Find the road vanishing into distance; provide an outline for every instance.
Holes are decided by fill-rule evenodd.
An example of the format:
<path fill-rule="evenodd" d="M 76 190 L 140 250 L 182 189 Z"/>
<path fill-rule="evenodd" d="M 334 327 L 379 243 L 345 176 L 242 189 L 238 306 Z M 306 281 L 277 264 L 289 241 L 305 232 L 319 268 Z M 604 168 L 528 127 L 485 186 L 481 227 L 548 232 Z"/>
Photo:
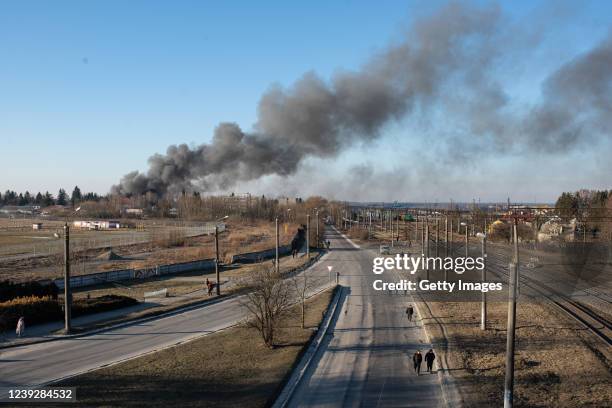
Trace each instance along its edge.
<path fill-rule="evenodd" d="M 415 374 L 411 357 L 418 349 L 424 355 L 430 348 L 424 331 L 419 321 L 408 322 L 405 312 L 408 303 L 412 303 L 411 297 L 403 294 L 392 295 L 385 291 L 374 291 L 372 282 L 381 277 L 372 273 L 372 260 L 378 253 L 354 246 L 337 232 L 328 230 L 328 236 L 333 249 L 324 263 L 334 265 L 334 271 L 340 272 L 340 283 L 344 287 L 338 317 L 332 323 L 333 335 L 324 340 L 311 366 L 298 386 L 290 401 L 291 407 L 438 407 L 445 406 L 438 374 L 434 373 L 426 373 L 424 360 L 421 375 Z"/>
<path fill-rule="evenodd" d="M 330 275 L 327 266 L 333 266 L 333 273 L 340 272 L 340 282 L 344 287 L 338 317 L 332 321 L 333 336 L 324 341 L 311 366 L 290 401 L 292 406 L 444 406 L 437 374 L 422 374 L 418 377 L 412 367 L 412 355 L 418 348 L 423 354 L 429 349 L 424 332 L 420 324 L 408 322 L 404 312 L 410 297 L 385 294 L 373 290 L 372 258 L 377 254 L 373 251 L 359 248 L 332 229 L 328 229 L 326 237 L 330 242 L 332 250 L 305 272 L 324 286 L 328 284 Z M 171 346 L 233 325 L 243 320 L 247 314 L 236 297 L 165 317 L 105 331 L 98 334 L 0 350 L 0 398 L 6 394 L 7 389 L 44 384 Z"/>

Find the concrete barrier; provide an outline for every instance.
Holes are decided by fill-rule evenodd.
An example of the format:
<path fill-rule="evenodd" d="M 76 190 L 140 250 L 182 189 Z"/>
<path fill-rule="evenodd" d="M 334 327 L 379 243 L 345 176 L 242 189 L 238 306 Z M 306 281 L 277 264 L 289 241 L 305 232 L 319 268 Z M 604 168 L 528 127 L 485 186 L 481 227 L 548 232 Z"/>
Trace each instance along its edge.
<path fill-rule="evenodd" d="M 187 272 L 202 270 L 202 271 L 214 269 L 215 265 L 214 259 L 206 259 L 196 261 L 170 264 L 147 268 L 116 270 L 76 276 L 71 276 L 70 283 L 72 288 L 77 288 L 135 279 L 145 279 L 157 276 Z M 230 263 L 254 263 L 263 260 L 271 259 L 275 257 L 275 248 L 265 250 L 247 253 L 233 255 Z M 279 255 L 285 255 L 291 252 L 291 245 L 284 245 L 279 248 Z M 64 279 L 55 279 L 53 281 L 60 290 L 64 288 Z"/>
<path fill-rule="evenodd" d="M 166 288 L 163 289 L 155 291 L 147 292 L 144 293 L 144 298 L 161 297 L 168 297 L 168 289 Z"/>

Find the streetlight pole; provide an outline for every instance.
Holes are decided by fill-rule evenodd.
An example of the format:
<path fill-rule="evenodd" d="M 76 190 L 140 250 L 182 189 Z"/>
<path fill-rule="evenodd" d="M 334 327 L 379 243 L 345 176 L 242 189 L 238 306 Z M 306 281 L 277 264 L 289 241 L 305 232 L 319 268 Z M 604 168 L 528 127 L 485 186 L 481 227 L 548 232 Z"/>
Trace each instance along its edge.
<path fill-rule="evenodd" d="M 64 334 L 71 334 L 71 308 L 72 298 L 70 284 L 70 260 L 69 227 L 67 221 L 64 226 L 64 303 L 65 325 Z"/>
<path fill-rule="evenodd" d="M 507 334 L 506 357 L 506 366 L 504 388 L 504 408 L 513 408 L 513 402 L 514 368 L 515 336 L 516 310 L 517 287 L 519 279 L 519 268 L 517 227 L 515 218 L 513 229 L 514 251 L 514 257 L 513 262 L 509 266 L 509 296 L 508 313 Z"/>

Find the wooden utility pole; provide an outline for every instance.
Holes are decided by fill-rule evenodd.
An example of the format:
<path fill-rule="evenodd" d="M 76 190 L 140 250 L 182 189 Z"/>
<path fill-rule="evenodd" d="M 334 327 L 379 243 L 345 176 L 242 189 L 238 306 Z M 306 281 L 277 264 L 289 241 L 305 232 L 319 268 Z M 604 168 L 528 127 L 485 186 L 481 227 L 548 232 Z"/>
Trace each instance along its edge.
<path fill-rule="evenodd" d="M 64 228 L 64 305 L 65 325 L 64 334 L 71 334 L 71 309 L 72 297 L 70 283 L 70 258 L 69 227 L 66 221 Z"/>
<path fill-rule="evenodd" d="M 276 243 L 275 248 L 276 248 L 275 253 L 275 265 L 276 273 L 278 274 L 280 270 L 279 267 L 279 229 L 278 216 L 275 220 Z"/>
<path fill-rule="evenodd" d="M 216 294 L 218 297 L 221 293 L 220 292 L 220 281 L 219 260 L 219 256 L 218 229 L 218 225 L 215 224 L 215 260 L 216 288 Z"/>
<path fill-rule="evenodd" d="M 309 234 L 310 236 L 310 214 L 307 214 L 306 236 L 307 255 L 307 259 L 310 259 L 310 239 Z"/>
<path fill-rule="evenodd" d="M 429 226 L 427 223 L 425 230 L 426 253 L 426 277 L 428 281 L 429 279 L 429 264 L 428 259 L 430 255 L 429 246 Z"/>

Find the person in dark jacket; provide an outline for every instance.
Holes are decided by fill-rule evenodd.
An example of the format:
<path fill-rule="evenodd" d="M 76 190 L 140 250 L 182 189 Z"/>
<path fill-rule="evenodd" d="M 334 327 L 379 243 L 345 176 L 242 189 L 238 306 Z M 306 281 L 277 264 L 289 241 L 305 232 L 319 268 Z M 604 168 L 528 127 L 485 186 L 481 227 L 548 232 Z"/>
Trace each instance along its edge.
<path fill-rule="evenodd" d="M 423 357 L 419 350 L 417 350 L 413 356 L 413 360 L 415 372 L 418 374 L 416 375 L 420 375 L 420 371 L 423 358 Z"/>
<path fill-rule="evenodd" d="M 412 318 L 414 313 L 414 309 L 412 305 L 408 305 L 408 307 L 406 309 L 406 316 L 407 314 L 408 321 L 412 321 Z"/>
<path fill-rule="evenodd" d="M 427 370 L 430 374 L 432 371 L 432 369 L 434 361 L 436 357 L 432 349 L 431 349 L 426 353 L 425 358 L 425 359 L 427 367 Z"/>

